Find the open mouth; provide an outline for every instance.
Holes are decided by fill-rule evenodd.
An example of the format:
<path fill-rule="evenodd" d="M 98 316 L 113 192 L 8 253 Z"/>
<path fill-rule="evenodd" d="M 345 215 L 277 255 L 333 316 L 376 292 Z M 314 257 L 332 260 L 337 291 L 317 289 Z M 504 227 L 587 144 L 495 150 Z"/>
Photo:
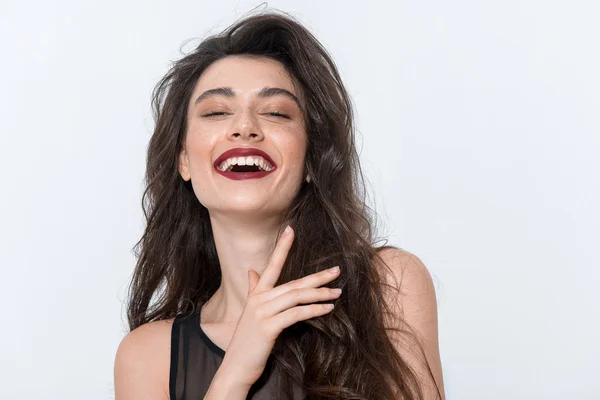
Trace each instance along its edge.
<path fill-rule="evenodd" d="M 216 171 L 219 174 L 229 179 L 235 180 L 256 179 L 262 178 L 272 173 L 275 170 L 273 169 L 269 171 L 263 170 L 256 166 L 232 166 L 223 171 L 217 168 Z"/>
<path fill-rule="evenodd" d="M 224 172 L 246 172 L 269 171 L 275 168 L 271 163 L 261 156 L 247 156 L 245 157 L 231 157 L 222 161 L 222 162 L 216 165 L 217 169 Z"/>
<path fill-rule="evenodd" d="M 248 179 L 261 178 L 273 172 L 276 168 L 275 164 L 269 155 L 263 151 L 258 149 L 242 148 L 228 150 L 220 156 L 214 163 L 214 167 L 218 173 L 230 179 L 238 180 L 241 179 Z"/>
<path fill-rule="evenodd" d="M 265 171 L 259 167 L 260 166 L 254 165 L 249 166 L 247 165 L 242 166 L 240 165 L 232 165 L 225 171 L 228 172 L 256 172 Z"/>

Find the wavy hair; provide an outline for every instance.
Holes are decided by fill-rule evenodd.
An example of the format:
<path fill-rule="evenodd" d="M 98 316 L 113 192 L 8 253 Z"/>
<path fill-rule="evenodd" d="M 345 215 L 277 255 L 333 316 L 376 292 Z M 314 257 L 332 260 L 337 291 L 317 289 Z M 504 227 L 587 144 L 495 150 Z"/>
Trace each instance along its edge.
<path fill-rule="evenodd" d="M 343 288 L 343 295 L 337 299 L 335 310 L 326 315 L 297 323 L 281 332 L 273 348 L 274 366 L 281 371 L 278 383 L 282 399 L 292 399 L 291 387 L 294 383 L 303 387 L 309 399 L 423 399 L 423 392 L 416 374 L 394 346 L 387 332 L 392 329 L 410 337 L 411 329 L 400 321 L 401 328 L 385 327 L 384 315 L 392 314 L 383 294 L 386 284 L 374 263 L 385 265 L 378 251 L 392 246 L 375 246 L 375 214 L 366 204 L 364 180 L 355 143 L 354 117 L 351 101 L 331 56 L 313 35 L 291 16 L 276 12 L 263 12 L 239 20 L 220 34 L 206 38 L 192 51 L 176 62 L 154 88 L 152 99 L 155 128 L 148 146 L 144 192 L 142 202 L 146 223 L 145 231 L 134 248 L 137 262 L 129 289 L 127 316 L 131 331 L 147 322 L 175 317 L 178 313 L 192 313 L 211 297 L 220 285 L 221 273 L 208 211 L 198 200 L 189 181 L 184 181 L 178 171 L 178 160 L 185 139 L 187 106 L 196 82 L 207 67 L 217 60 L 232 55 L 270 58 L 278 61 L 285 67 L 301 90 L 306 105 L 305 114 L 308 143 L 305 162 L 312 181 L 303 183 L 297 195 L 281 219 L 281 230 L 285 220 L 295 229 L 296 235 L 277 285 L 317 272 L 333 265 L 344 266 L 334 286 Z"/>

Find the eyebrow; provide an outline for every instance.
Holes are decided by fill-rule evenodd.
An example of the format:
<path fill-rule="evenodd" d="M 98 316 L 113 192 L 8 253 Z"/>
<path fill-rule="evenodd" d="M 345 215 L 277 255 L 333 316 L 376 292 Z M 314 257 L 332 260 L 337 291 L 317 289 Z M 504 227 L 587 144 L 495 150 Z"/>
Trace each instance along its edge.
<path fill-rule="evenodd" d="M 259 91 L 258 96 L 262 98 L 266 98 L 276 96 L 284 96 L 295 102 L 300 109 L 302 109 L 300 102 L 294 94 L 287 90 L 282 88 L 272 87 L 264 87 Z M 221 87 L 207 90 L 197 97 L 193 105 L 198 105 L 202 101 L 208 98 L 216 96 L 235 97 L 235 91 L 230 87 Z"/>

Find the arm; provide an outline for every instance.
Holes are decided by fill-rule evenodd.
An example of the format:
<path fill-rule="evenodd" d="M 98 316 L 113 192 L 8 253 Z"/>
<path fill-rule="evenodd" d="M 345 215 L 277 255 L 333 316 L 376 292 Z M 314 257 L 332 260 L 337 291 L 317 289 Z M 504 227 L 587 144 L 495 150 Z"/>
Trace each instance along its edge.
<path fill-rule="evenodd" d="M 222 365 L 218 369 L 204 398 L 204 400 L 220 400 L 224 399 L 237 400 L 245 400 L 251 387 L 240 383 L 237 379 L 233 378 L 237 375 L 233 367 L 230 366 L 224 358 Z"/>
<path fill-rule="evenodd" d="M 438 339 L 438 326 L 436 294 L 430 274 L 425 266 L 418 257 L 408 252 L 394 249 L 387 249 L 380 253 L 381 257 L 390 268 L 393 275 L 389 276 L 390 271 L 385 268 L 382 269 L 383 275 L 387 276 L 388 282 L 395 287 L 399 285 L 400 289 L 399 293 L 395 291 L 386 292 L 386 302 L 394 312 L 396 318 L 400 318 L 411 327 L 422 344 L 426 359 L 418 352 L 407 351 L 417 345 L 412 341 L 408 341 L 403 337 L 392 337 L 393 342 L 400 353 L 421 379 L 425 399 L 430 400 L 439 399 L 436 387 L 436 382 L 443 399 L 445 397 Z M 431 369 L 435 382 L 433 382 L 427 368 L 427 363 Z"/>
<path fill-rule="evenodd" d="M 122 341 L 117 351 L 114 370 L 115 392 L 115 400 L 166 400 L 170 399 L 169 390 L 170 348 L 171 331 L 173 319 L 168 320 L 151 322 L 141 326 L 128 334 Z M 233 366 L 224 361 L 217 371 L 204 400 L 238 399 L 245 400 L 249 391 L 250 387 L 238 383 L 233 377 L 238 375 Z"/>
<path fill-rule="evenodd" d="M 129 333 L 121 342 L 116 354 L 114 370 L 115 400 L 169 400 L 169 393 L 170 337 L 173 320 L 151 322 L 143 325 Z"/>

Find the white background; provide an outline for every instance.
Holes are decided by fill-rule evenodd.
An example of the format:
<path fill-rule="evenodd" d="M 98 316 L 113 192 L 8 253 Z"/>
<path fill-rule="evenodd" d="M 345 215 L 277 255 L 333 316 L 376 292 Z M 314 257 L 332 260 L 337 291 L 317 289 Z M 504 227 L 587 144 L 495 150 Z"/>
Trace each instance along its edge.
<path fill-rule="evenodd" d="M 599 320 L 600 158 L 600 30 L 598 1 L 489 0 L 353 2 L 341 1 L 274 1 L 268 4 L 297 16 L 333 54 L 356 105 L 362 161 L 384 223 L 381 232 L 393 243 L 419 256 L 433 274 L 438 294 L 441 353 L 448 399 L 599 399 L 600 324 Z M 2 185 L 0 202 L 1 330 L 0 399 L 109 399 L 113 397 L 112 371 L 115 351 L 126 330 L 123 314 L 126 289 L 135 261 L 132 251 L 144 225 L 140 204 L 146 147 L 153 126 L 149 105 L 152 87 L 178 57 L 184 41 L 217 32 L 259 4 L 255 1 L 98 1 L 22 2 L 0 1 L 0 176 Z"/>

